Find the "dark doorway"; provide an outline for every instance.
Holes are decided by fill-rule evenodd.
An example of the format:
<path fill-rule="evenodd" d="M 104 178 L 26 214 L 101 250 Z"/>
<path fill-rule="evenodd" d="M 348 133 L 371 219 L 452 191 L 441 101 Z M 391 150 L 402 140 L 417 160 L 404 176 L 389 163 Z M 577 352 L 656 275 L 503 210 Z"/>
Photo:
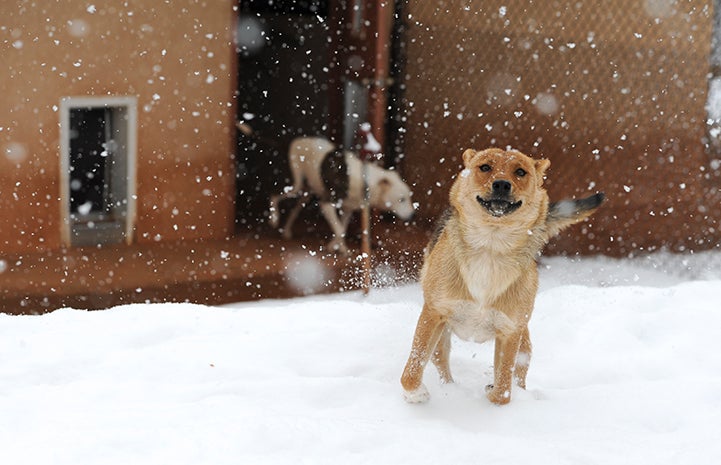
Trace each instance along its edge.
<path fill-rule="evenodd" d="M 254 227 L 265 222 L 269 196 L 278 193 L 290 183 L 286 154 L 288 145 L 293 138 L 300 135 L 322 135 L 327 132 L 328 14 L 328 1 L 277 2 L 244 0 L 241 4 L 238 29 L 238 120 L 247 123 L 255 133 L 249 137 L 239 134 L 237 158 L 237 222 L 240 227 Z"/>
<path fill-rule="evenodd" d="M 134 122 L 134 101 L 119 98 L 104 104 L 100 99 L 78 98 L 63 100 L 62 133 L 64 184 L 62 191 L 66 207 L 66 222 L 68 229 L 65 235 L 65 242 L 69 245 L 95 245 L 130 241 L 134 204 L 131 193 L 134 188 Z M 96 99 L 98 104 L 85 104 Z"/>
<path fill-rule="evenodd" d="M 109 218 L 112 213 L 110 206 L 112 202 L 112 178 L 109 172 L 112 166 L 111 158 L 113 151 L 112 133 L 111 108 L 77 108 L 71 110 L 70 115 L 71 136 L 70 141 L 70 213 L 75 217 L 86 216 L 100 219 Z"/>
<path fill-rule="evenodd" d="M 237 221 L 239 228 L 253 229 L 265 223 L 269 197 L 280 192 L 291 183 L 287 162 L 287 148 L 293 137 L 321 135 L 340 145 L 351 146 L 358 127 L 363 121 L 372 123 L 376 137 L 381 143 L 387 156 L 381 164 L 395 167 L 403 152 L 397 146 L 402 130 L 401 117 L 396 111 L 402 92 L 400 61 L 401 52 L 394 44 L 401 42 L 400 15 L 402 2 L 377 2 L 370 0 L 317 0 L 282 2 L 266 0 L 241 0 L 237 35 L 238 71 L 238 120 L 246 123 L 255 131 L 251 137 L 238 133 L 237 170 Z"/>

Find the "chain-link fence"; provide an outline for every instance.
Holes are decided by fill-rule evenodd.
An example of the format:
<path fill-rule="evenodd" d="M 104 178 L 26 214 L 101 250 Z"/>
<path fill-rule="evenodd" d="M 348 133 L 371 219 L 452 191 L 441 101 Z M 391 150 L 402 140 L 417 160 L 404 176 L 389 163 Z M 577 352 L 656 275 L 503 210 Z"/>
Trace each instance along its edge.
<path fill-rule="evenodd" d="M 460 154 L 465 147 L 511 146 L 534 156 L 550 157 L 553 166 L 547 184 L 552 197 L 584 194 L 589 191 L 605 190 L 610 200 L 593 222 L 584 228 L 584 237 L 568 243 L 570 249 L 618 254 L 663 246 L 674 248 L 709 247 L 718 232 L 714 219 L 719 217 L 714 185 L 708 178 L 714 166 L 707 141 L 707 101 L 712 41 L 713 9 L 712 1 L 624 0 L 595 1 L 453 0 L 432 2 L 408 1 L 403 17 L 406 22 L 406 172 L 426 201 L 425 212 L 431 217 L 441 211 L 452 176 L 457 172 Z"/>

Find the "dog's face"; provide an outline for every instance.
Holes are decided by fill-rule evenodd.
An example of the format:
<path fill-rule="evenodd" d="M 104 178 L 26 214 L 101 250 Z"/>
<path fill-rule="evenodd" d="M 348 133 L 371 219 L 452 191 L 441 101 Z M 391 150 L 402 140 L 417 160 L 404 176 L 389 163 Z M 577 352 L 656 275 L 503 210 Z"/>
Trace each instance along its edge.
<path fill-rule="evenodd" d="M 414 207 L 411 199 L 412 193 L 408 186 L 395 171 L 387 171 L 377 183 L 376 188 L 371 197 L 371 203 L 377 208 L 392 212 L 397 216 L 404 220 L 408 220 L 414 215 Z"/>
<path fill-rule="evenodd" d="M 456 180 L 452 189 L 451 199 L 457 208 L 467 215 L 484 215 L 486 220 L 502 223 L 522 224 L 537 219 L 541 209 L 547 208 L 548 198 L 543 186 L 544 174 L 551 162 L 545 159 L 535 160 L 517 151 L 507 151 L 495 148 L 480 151 L 467 149 L 463 155 L 464 169 Z"/>

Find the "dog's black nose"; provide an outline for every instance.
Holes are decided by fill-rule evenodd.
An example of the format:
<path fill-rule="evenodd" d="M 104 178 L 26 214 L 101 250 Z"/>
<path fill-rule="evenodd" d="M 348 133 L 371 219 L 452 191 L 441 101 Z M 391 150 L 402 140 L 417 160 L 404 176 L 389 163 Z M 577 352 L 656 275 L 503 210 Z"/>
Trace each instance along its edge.
<path fill-rule="evenodd" d="M 492 190 L 494 194 L 501 195 L 506 195 L 510 193 L 512 187 L 510 182 L 503 180 L 498 180 L 493 182 L 492 186 Z"/>

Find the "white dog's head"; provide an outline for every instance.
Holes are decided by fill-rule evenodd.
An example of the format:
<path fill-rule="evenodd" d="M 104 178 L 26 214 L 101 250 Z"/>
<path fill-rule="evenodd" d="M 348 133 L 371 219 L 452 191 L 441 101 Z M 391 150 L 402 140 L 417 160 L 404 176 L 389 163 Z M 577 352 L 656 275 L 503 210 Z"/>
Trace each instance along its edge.
<path fill-rule="evenodd" d="M 385 170 L 383 174 L 378 180 L 375 186 L 371 187 L 371 205 L 376 208 L 392 212 L 397 216 L 404 220 L 409 220 L 413 215 L 415 210 L 411 199 L 412 193 L 409 187 L 400 177 L 395 171 Z"/>

